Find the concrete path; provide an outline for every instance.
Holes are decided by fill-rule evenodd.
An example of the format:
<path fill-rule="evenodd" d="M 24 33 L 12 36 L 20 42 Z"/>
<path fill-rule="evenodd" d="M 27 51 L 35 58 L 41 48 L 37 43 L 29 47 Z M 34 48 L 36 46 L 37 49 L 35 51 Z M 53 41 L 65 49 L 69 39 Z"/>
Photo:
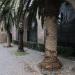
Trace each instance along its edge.
<path fill-rule="evenodd" d="M 4 44 L 0 44 L 0 75 L 42 75 L 37 65 L 37 64 L 43 60 L 43 53 L 36 51 L 25 48 L 25 52 L 26 50 L 27 54 L 23 56 L 16 56 L 16 54 L 15 54 L 17 50 L 17 46 L 14 45 L 13 47 L 9 48 L 2 47 L 4 46 Z M 60 57 L 60 61 L 61 61 L 63 65 L 62 69 L 56 72 L 49 72 L 51 73 L 47 75 L 75 75 L 75 61 L 70 60 L 66 59 Z"/>
<path fill-rule="evenodd" d="M 16 56 L 15 53 L 17 50 L 17 46 L 13 46 L 12 48 L 4 48 L 3 45 L 0 45 L 0 75 L 41 75 L 40 72 L 36 66 L 40 61 L 41 57 L 40 59 L 41 53 L 36 51 L 30 50 L 26 48 L 25 49 L 27 53 L 26 55 L 22 56 Z"/>

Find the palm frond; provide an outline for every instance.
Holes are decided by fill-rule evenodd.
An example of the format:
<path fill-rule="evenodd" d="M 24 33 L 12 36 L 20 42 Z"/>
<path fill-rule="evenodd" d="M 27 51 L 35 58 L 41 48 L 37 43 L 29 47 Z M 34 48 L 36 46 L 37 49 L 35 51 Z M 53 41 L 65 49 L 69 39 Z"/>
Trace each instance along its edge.
<path fill-rule="evenodd" d="M 43 27 L 44 21 L 44 17 L 51 16 L 56 16 L 57 17 L 59 13 L 59 9 L 62 2 L 64 2 L 64 0 L 33 0 L 33 1 L 30 7 L 29 6 L 30 3 L 28 3 L 26 11 L 27 10 L 29 11 L 28 12 L 33 14 L 32 18 L 33 17 L 36 17 L 37 11 L 38 10 L 39 19 L 41 16 L 41 22 Z M 29 9 L 30 10 L 28 10 L 28 9 Z"/>
<path fill-rule="evenodd" d="M 14 13 L 12 12 L 15 11 L 13 9 L 14 7 L 15 0 L 4 0 L 4 1 L 2 1 L 2 4 L 0 5 L 0 10 L 2 11 L 0 12 L 0 18 L 1 18 L 0 23 L 1 21 L 4 21 L 5 24 L 4 24 L 6 30 L 8 31 L 8 30 L 10 30 L 11 25 L 14 25 L 14 16 L 13 16 Z M 3 6 L 5 6 L 3 7 Z M 1 9 L 2 9 L 2 10 Z"/>

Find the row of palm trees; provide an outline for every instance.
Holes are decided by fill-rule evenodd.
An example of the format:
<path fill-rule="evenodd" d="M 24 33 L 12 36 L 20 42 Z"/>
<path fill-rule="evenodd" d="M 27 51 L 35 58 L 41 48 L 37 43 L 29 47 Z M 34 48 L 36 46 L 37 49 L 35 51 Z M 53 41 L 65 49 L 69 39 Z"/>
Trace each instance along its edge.
<path fill-rule="evenodd" d="M 51 69 L 60 69 L 62 65 L 61 64 L 57 56 L 57 17 L 59 13 L 59 8 L 61 4 L 64 0 L 17 0 L 18 1 L 18 5 L 16 5 L 16 0 L 6 0 L 2 0 L 0 6 L 0 22 L 3 21 L 4 21 L 5 25 L 5 28 L 7 32 L 8 38 L 8 46 L 10 46 L 11 42 L 11 35 L 10 28 L 12 25 L 16 25 L 16 26 L 18 30 L 19 41 L 18 45 L 19 43 L 18 47 L 18 51 L 23 52 L 24 52 L 23 45 L 23 40 L 24 24 L 24 20 L 26 15 L 28 14 L 28 16 L 33 15 L 30 17 L 32 17 L 34 21 L 36 19 L 37 11 L 38 9 L 38 14 L 40 19 L 41 17 L 41 20 L 43 27 L 46 26 L 46 32 L 45 47 L 45 55 L 44 60 L 40 63 L 40 67 L 44 69 L 50 70 Z M 17 8 L 15 11 L 15 6 L 17 6 Z"/>

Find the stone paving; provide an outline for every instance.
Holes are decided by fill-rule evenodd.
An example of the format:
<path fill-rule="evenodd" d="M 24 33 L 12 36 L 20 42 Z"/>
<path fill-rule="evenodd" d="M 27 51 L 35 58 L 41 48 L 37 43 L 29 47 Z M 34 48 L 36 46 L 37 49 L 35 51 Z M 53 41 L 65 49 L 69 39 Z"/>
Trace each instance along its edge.
<path fill-rule="evenodd" d="M 43 54 L 44 53 L 40 52 L 34 50 L 31 50 L 27 48 L 25 48 L 25 51 L 29 54 L 27 54 L 23 56 L 16 56 L 15 53 L 17 50 L 17 46 L 13 45 L 13 47 L 9 48 L 2 47 L 4 46 L 4 44 L 0 44 L 0 75 L 43 75 L 43 74 L 46 75 L 48 74 L 44 74 L 48 72 L 44 72 L 41 74 L 41 73 L 37 65 L 37 64 L 43 60 Z M 47 75 L 75 75 L 75 61 L 73 60 L 74 61 L 66 59 L 65 59 L 61 57 L 60 56 L 60 61 L 61 61 L 63 65 L 62 69 L 56 72 L 54 71 L 51 72 Z"/>
<path fill-rule="evenodd" d="M 13 46 L 12 48 L 6 48 L 2 46 L 4 45 L 0 45 L 0 75 L 41 75 L 40 72 L 36 66 L 36 64 L 40 62 L 39 58 L 42 59 L 40 57 L 41 53 L 36 51 L 30 50 L 26 48 L 24 49 L 27 50 L 27 52 L 30 52 L 26 55 L 22 56 L 16 56 L 15 53 L 17 50 L 17 46 Z"/>

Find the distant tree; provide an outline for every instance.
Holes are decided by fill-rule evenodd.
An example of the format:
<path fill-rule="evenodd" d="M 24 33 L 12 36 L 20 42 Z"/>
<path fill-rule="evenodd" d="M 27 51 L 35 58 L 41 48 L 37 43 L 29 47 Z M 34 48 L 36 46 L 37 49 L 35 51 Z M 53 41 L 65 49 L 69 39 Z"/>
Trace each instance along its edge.
<path fill-rule="evenodd" d="M 8 43 L 7 47 L 11 47 L 12 37 L 11 30 L 11 26 L 14 25 L 14 19 L 13 12 L 14 0 L 2 0 L 1 4 L 0 5 L 0 22 L 3 21 L 4 23 L 4 27 L 6 31 L 7 35 L 7 45 Z"/>

